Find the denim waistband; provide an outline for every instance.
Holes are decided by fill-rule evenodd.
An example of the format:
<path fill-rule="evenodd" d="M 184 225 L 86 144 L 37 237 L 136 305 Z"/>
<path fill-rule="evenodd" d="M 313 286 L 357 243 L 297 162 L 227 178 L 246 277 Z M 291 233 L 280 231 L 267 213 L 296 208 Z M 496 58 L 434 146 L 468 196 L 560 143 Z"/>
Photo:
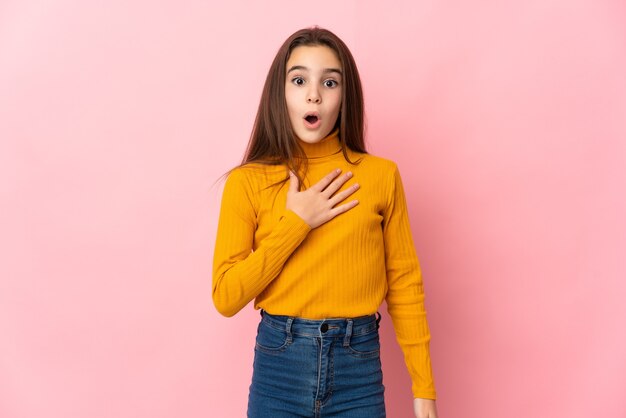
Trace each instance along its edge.
<path fill-rule="evenodd" d="M 378 311 L 374 314 L 351 318 L 306 319 L 301 317 L 271 314 L 261 308 L 260 313 L 263 322 L 272 327 L 286 330 L 288 334 L 293 334 L 315 336 L 334 336 L 345 335 L 349 338 L 352 335 L 359 335 L 368 333 L 378 329 L 380 326 L 381 315 Z"/>

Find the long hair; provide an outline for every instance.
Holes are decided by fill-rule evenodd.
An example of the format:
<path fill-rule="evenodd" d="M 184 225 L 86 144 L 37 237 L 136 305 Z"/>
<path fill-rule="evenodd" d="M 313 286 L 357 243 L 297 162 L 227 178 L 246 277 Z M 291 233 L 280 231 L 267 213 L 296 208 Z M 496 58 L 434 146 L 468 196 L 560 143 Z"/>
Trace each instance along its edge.
<path fill-rule="evenodd" d="M 299 30 L 291 35 L 280 47 L 268 71 L 250 139 L 241 163 L 223 175 L 229 174 L 232 170 L 250 163 L 259 163 L 271 165 L 286 165 L 285 178 L 269 186 L 286 182 L 289 178 L 289 170 L 293 171 L 299 181 L 300 189 L 303 185 L 299 172 L 304 163 L 305 174 L 308 167 L 308 161 L 303 149 L 298 143 L 290 121 L 285 97 L 286 65 L 293 49 L 299 46 L 327 46 L 337 54 L 343 69 L 342 105 L 335 125 L 330 132 L 339 127 L 339 138 L 344 158 L 351 164 L 358 164 L 360 159 L 355 162 L 350 160 L 346 148 L 367 154 L 364 142 L 364 105 L 361 81 L 354 58 L 343 41 L 329 30 L 316 26 Z"/>

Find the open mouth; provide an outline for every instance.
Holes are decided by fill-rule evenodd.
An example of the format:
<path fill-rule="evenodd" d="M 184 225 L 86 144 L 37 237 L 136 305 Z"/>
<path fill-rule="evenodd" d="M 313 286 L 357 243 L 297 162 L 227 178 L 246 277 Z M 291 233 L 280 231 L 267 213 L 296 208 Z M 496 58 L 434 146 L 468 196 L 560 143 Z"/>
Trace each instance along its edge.
<path fill-rule="evenodd" d="M 317 122 L 318 121 L 318 117 L 314 115 L 309 115 L 305 117 L 305 120 L 311 124 L 313 124 Z"/>

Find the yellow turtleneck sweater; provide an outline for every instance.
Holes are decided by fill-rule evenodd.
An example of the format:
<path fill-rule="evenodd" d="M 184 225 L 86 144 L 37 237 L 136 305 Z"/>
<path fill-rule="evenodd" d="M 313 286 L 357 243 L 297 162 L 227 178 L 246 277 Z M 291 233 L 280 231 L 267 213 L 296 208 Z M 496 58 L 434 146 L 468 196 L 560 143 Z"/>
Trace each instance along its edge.
<path fill-rule="evenodd" d="M 363 158 L 359 165 L 350 165 L 343 157 L 337 128 L 318 143 L 312 144 L 299 140 L 309 161 L 309 170 L 304 179 L 304 190 L 338 167 L 343 173 L 350 171 L 355 175 L 338 189 L 337 193 L 358 182 L 361 187 L 338 205 L 359 199 L 356 206 L 314 229 L 294 212 L 285 208 L 288 181 L 282 186 L 264 187 L 285 177 L 285 165 L 272 166 L 254 163 L 236 169 L 229 174 L 224 186 L 214 251 L 212 293 L 215 308 L 224 316 L 231 317 L 254 299 L 254 310 L 262 308 L 272 314 L 296 316 L 313 319 L 362 316 L 376 313 L 384 298 L 411 378 L 413 397 L 436 399 L 429 352 L 430 335 L 424 304 L 424 292 L 420 266 L 414 247 L 402 180 L 396 164 L 390 160 L 348 150 L 351 161 Z"/>

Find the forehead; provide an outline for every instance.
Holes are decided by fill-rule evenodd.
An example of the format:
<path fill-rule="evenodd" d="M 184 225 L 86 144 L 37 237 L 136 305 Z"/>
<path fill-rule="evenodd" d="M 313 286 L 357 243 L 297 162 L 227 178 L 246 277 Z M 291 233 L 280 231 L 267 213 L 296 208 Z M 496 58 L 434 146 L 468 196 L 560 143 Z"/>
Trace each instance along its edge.
<path fill-rule="evenodd" d="M 327 46 L 323 45 L 316 45 L 314 46 L 299 46 L 293 49 L 287 63 L 287 70 L 294 65 L 298 65 L 307 67 L 312 71 L 317 71 L 326 68 L 341 68 L 341 64 L 339 58 L 334 50 Z"/>

